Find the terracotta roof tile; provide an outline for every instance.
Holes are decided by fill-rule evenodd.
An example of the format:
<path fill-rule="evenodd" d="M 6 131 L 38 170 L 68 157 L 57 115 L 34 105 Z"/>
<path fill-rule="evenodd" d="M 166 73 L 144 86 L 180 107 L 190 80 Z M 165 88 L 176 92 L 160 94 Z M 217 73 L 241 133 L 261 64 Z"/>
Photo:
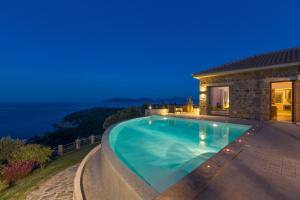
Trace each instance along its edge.
<path fill-rule="evenodd" d="M 298 48 L 292 48 L 279 51 L 275 52 L 267 53 L 249 57 L 241 60 L 219 66 L 214 67 L 200 72 L 195 74 L 196 75 L 207 74 L 219 72 L 233 71 L 236 70 L 249 69 L 253 68 L 269 66 L 283 64 L 287 64 L 291 63 L 300 62 L 300 47 Z"/>

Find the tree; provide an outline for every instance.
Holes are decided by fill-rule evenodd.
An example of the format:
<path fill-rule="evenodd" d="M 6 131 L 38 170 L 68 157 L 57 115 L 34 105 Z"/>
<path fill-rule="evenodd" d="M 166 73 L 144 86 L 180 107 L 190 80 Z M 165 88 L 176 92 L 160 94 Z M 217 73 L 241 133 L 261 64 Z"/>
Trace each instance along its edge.
<path fill-rule="evenodd" d="M 117 113 L 110 116 L 106 118 L 103 124 L 103 128 L 105 129 L 116 123 L 130 119 L 144 116 L 144 107 L 130 107 L 128 108 L 117 112 Z"/>

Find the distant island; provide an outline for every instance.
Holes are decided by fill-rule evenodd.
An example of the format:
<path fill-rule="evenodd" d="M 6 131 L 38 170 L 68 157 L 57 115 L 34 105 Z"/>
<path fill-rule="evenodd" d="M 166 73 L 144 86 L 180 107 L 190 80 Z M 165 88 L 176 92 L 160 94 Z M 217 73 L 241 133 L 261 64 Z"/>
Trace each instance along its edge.
<path fill-rule="evenodd" d="M 126 98 L 114 97 L 116 98 L 109 99 L 102 101 L 105 103 L 132 103 L 149 104 L 168 104 L 172 103 L 181 104 L 185 104 L 187 101 L 187 97 L 180 97 L 164 98 L 160 99 L 144 98 Z M 195 102 L 199 101 L 197 99 L 193 97 L 193 101 Z"/>

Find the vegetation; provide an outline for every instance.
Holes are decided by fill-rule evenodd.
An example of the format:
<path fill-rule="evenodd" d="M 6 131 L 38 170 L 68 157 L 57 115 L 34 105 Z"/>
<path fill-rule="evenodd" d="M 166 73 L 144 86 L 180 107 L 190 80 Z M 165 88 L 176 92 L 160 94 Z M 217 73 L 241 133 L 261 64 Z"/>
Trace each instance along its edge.
<path fill-rule="evenodd" d="M 6 200 L 11 199 L 24 199 L 26 193 L 34 188 L 38 184 L 62 170 L 79 162 L 93 146 L 84 147 L 79 151 L 67 154 L 53 161 L 49 162 L 52 151 L 50 147 L 45 147 L 44 145 L 55 147 L 59 144 L 64 144 L 72 142 L 79 137 L 86 137 L 93 134 L 95 135 L 103 133 L 104 129 L 118 122 L 133 118 L 144 116 L 146 106 L 141 107 L 131 107 L 123 110 L 110 108 L 94 108 L 73 113 L 65 117 L 62 124 L 58 125 L 56 131 L 47 133 L 42 136 L 39 136 L 32 138 L 26 143 L 20 140 L 16 140 L 8 137 L 0 139 L 0 199 Z"/>
<path fill-rule="evenodd" d="M 21 200 L 25 199 L 27 193 L 33 190 L 40 184 L 45 181 L 49 178 L 63 170 L 80 162 L 91 149 L 95 147 L 94 145 L 92 146 L 87 146 L 82 148 L 81 150 L 70 153 L 58 158 L 58 159 L 53 161 L 49 163 L 45 169 L 37 169 L 33 171 L 30 175 L 16 182 L 14 186 L 7 189 L 1 192 L 1 180 L 0 183 L 0 200 Z"/>
<path fill-rule="evenodd" d="M 21 146 L 18 151 L 14 151 L 10 157 L 9 162 L 9 163 L 13 163 L 19 161 L 32 161 L 39 166 L 39 167 L 44 168 L 46 163 L 49 161 L 50 161 L 50 157 L 52 153 L 52 151 L 49 147 L 45 147 L 37 144 L 30 144 L 22 146 Z"/>
<path fill-rule="evenodd" d="M 0 167 L 0 191 L 5 189 L 13 185 L 16 181 L 25 177 L 30 174 L 35 167 L 44 167 L 45 165 L 50 159 L 52 152 L 50 148 L 39 145 L 33 144 L 26 144 L 22 141 L 8 137 L 0 138 L 0 154 L 1 158 Z"/>
<path fill-rule="evenodd" d="M 9 187 L 9 185 L 8 181 L 3 178 L 3 166 L 0 166 L 0 192 L 4 190 Z"/>
<path fill-rule="evenodd" d="M 4 166 L 3 171 L 3 180 L 9 184 L 7 185 L 11 185 L 15 183 L 16 181 L 21 179 L 25 177 L 31 173 L 33 169 L 35 164 L 34 161 L 17 161 L 15 162 Z"/>
<path fill-rule="evenodd" d="M 10 157 L 14 151 L 18 150 L 20 147 L 24 145 L 24 142 L 20 140 L 16 139 L 13 139 L 9 137 L 2 137 L 4 138 L 0 138 L 0 165 L 3 164 L 7 163 L 10 158 Z"/>
<path fill-rule="evenodd" d="M 0 195 L 2 190 L 3 191 L 9 187 L 9 185 L 8 181 L 4 180 L 5 179 L 0 179 Z"/>
<path fill-rule="evenodd" d="M 116 123 L 130 119 L 144 116 L 145 114 L 145 110 L 147 106 L 145 105 L 141 107 L 130 107 L 126 109 L 121 110 L 114 114 L 106 118 L 103 124 L 103 128 L 105 129 Z"/>
<path fill-rule="evenodd" d="M 91 135 L 95 135 L 102 134 L 104 130 L 102 126 L 103 123 L 106 118 L 120 110 L 115 108 L 105 108 L 99 107 L 76 112 L 68 115 L 64 118 L 63 123 L 72 124 L 72 127 L 66 127 L 56 126 L 57 130 L 53 132 L 48 132 L 41 136 L 36 136 L 32 138 L 27 142 L 32 143 L 40 144 L 52 147 L 55 147 L 60 144 L 65 144 L 73 142 L 76 139 L 80 137 L 86 137 Z"/>

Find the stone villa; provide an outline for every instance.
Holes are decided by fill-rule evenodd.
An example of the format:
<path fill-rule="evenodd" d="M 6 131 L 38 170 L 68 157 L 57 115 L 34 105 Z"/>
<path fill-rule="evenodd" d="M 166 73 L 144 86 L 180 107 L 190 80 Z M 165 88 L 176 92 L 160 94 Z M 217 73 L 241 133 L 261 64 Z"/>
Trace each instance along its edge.
<path fill-rule="evenodd" d="M 206 70 L 192 75 L 200 81 L 200 114 L 209 115 L 226 115 L 230 117 L 263 120 L 272 120 L 293 122 L 300 123 L 300 47 L 253 56 L 248 58 Z"/>

